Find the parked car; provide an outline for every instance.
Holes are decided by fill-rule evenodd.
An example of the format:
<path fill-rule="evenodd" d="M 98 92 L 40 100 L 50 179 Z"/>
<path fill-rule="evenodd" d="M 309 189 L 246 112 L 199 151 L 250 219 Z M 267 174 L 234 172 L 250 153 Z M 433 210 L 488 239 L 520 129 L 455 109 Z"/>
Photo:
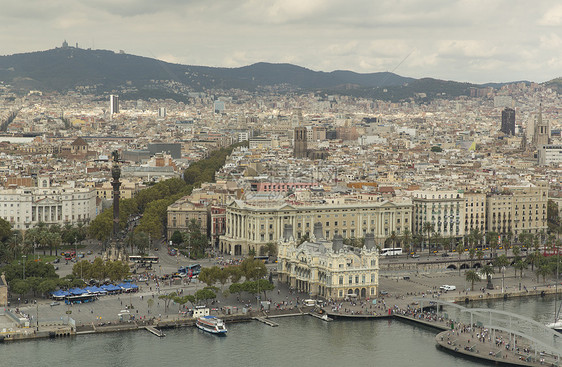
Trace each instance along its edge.
<path fill-rule="evenodd" d="M 60 302 L 56 301 L 54 301 L 50 303 L 51 308 L 52 307 L 55 306 L 60 305 Z"/>
<path fill-rule="evenodd" d="M 56 258 L 53 262 L 54 263 L 60 263 L 60 258 Z"/>
<path fill-rule="evenodd" d="M 442 285 L 440 288 L 441 290 L 446 291 L 452 291 L 456 290 L 456 286 L 452 285 Z"/>
<path fill-rule="evenodd" d="M 413 254 L 412 253 L 411 258 L 420 258 L 420 255 L 418 254 Z"/>

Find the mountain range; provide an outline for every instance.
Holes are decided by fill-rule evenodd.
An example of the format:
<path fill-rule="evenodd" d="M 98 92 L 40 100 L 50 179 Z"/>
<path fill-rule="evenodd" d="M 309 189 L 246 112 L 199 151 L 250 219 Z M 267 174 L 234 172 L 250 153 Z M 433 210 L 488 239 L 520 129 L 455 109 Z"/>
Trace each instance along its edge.
<path fill-rule="evenodd" d="M 124 99 L 151 98 L 171 98 L 184 101 L 189 93 L 214 90 L 243 89 L 251 92 L 266 89 L 282 92 L 291 91 L 309 91 L 330 94 L 341 94 L 395 101 L 411 99 L 430 99 L 438 97 L 448 98 L 469 94 L 470 88 L 489 86 L 426 78 L 418 79 L 405 77 L 389 72 L 363 73 L 341 70 L 329 72 L 316 71 L 290 64 L 259 63 L 237 68 L 225 68 L 174 64 L 155 59 L 110 51 L 85 49 L 70 47 L 63 47 L 42 51 L 0 56 L 0 81 L 22 91 L 35 90 L 64 92 L 78 88 L 85 89 L 100 95 L 109 92 L 116 92 Z"/>

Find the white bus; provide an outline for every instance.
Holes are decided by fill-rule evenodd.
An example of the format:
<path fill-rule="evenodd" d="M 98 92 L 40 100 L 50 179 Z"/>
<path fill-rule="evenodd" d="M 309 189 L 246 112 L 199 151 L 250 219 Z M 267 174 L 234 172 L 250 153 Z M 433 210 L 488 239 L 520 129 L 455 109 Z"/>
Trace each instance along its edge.
<path fill-rule="evenodd" d="M 380 250 L 380 255 L 383 256 L 402 255 L 402 248 L 384 248 Z"/>

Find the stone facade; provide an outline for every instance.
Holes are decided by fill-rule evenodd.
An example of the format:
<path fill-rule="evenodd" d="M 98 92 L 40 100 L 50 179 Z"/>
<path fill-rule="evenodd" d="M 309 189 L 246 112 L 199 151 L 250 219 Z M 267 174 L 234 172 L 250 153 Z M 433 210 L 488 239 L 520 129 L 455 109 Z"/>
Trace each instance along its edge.
<path fill-rule="evenodd" d="M 285 236 L 290 236 L 281 239 L 278 243 L 278 272 L 280 281 L 299 291 L 306 292 L 312 297 L 322 297 L 328 299 L 343 299 L 351 294 L 356 298 L 375 298 L 378 292 L 379 256 L 375 243 L 373 234 L 367 234 L 365 238 L 365 245 L 362 249 L 343 245 L 343 238 L 337 234 L 330 242 L 311 234 L 311 239 L 300 244 L 291 236 L 292 229 L 288 224 Z M 315 226 L 315 232 L 318 236 L 322 236 L 322 225 L 318 222 Z"/>
<path fill-rule="evenodd" d="M 358 200 L 351 201 L 342 199 L 340 203 L 327 201 L 323 203 L 305 202 L 294 203 L 265 201 L 257 202 L 234 200 L 226 208 L 226 234 L 220 238 L 219 250 L 223 253 L 235 255 L 247 255 L 251 249 L 259 253 L 259 248 L 269 242 L 277 242 L 281 238 L 285 224 L 291 224 L 293 238 L 298 240 L 305 235 L 310 235 L 316 222 L 323 225 L 323 238 L 330 239 L 337 235 L 347 238 L 362 238 L 368 233 L 373 233 L 377 244 L 383 246 L 386 239 L 394 232 L 399 236 L 407 229 L 411 232 L 412 203 L 408 200 L 395 202 L 383 200 L 375 202 L 369 202 Z"/>

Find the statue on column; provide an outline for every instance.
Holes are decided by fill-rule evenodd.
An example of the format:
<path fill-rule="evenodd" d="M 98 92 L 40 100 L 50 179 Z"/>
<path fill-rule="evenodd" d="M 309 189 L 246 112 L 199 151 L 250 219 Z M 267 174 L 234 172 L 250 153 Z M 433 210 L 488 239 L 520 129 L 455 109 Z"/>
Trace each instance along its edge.
<path fill-rule="evenodd" d="M 118 260 L 124 261 L 128 258 L 124 252 L 124 246 L 121 246 L 121 241 L 117 238 L 120 231 L 119 226 L 119 211 L 120 189 L 121 184 L 120 180 L 121 170 L 119 164 L 119 154 L 117 150 L 112 152 L 113 161 L 112 170 L 112 180 L 111 184 L 113 188 L 113 223 L 110 244 L 109 248 L 104 257 L 107 260 L 115 261 Z"/>

